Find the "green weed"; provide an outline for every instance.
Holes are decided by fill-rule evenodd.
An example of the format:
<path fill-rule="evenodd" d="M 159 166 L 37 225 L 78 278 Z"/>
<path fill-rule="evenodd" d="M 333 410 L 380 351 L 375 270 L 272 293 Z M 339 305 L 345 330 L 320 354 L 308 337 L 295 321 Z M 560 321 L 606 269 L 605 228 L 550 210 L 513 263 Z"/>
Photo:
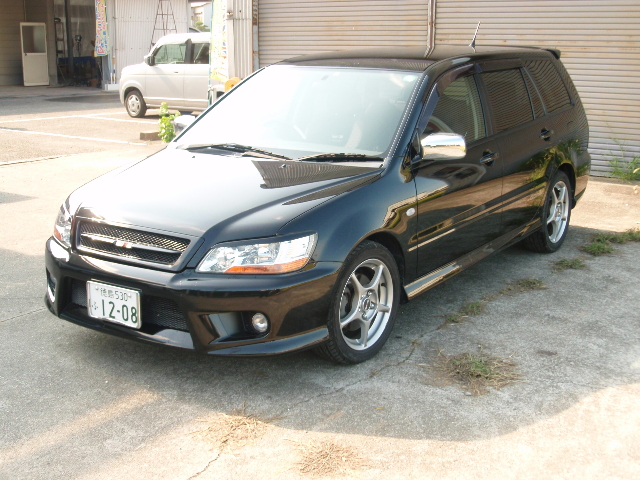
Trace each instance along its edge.
<path fill-rule="evenodd" d="M 586 269 L 587 267 L 586 263 L 582 259 L 578 258 L 572 259 L 564 259 L 554 262 L 552 269 L 553 272 L 559 272 L 570 269 Z"/>

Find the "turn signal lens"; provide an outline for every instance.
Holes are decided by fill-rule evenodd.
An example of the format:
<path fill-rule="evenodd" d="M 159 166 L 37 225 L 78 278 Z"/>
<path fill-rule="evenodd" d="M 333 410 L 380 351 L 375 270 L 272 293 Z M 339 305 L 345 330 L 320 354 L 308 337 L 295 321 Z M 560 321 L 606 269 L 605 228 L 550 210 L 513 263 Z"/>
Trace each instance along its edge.
<path fill-rule="evenodd" d="M 311 235 L 281 242 L 264 243 L 236 246 L 222 246 L 216 247 L 209 251 L 196 270 L 205 273 L 254 274 L 271 274 L 291 272 L 303 268 L 308 262 L 315 246 L 317 234 Z"/>

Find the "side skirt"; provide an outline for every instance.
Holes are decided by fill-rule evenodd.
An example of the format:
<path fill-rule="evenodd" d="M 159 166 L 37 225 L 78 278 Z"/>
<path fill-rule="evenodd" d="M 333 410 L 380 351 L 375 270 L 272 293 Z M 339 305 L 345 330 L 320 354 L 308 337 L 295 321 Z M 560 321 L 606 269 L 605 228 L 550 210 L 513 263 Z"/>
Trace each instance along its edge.
<path fill-rule="evenodd" d="M 520 227 L 474 250 L 468 254 L 440 268 L 429 273 L 409 284 L 404 286 L 405 291 L 409 300 L 430 289 L 468 268 L 491 254 L 508 247 L 522 239 L 542 226 L 541 219 L 537 218 L 523 227 Z"/>

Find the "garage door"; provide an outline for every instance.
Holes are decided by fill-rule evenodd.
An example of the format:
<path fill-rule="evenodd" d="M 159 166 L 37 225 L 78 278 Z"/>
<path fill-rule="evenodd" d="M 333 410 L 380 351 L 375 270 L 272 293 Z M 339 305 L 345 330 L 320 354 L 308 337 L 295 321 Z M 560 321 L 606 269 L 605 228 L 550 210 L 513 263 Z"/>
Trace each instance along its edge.
<path fill-rule="evenodd" d="M 260 66 L 264 66 L 293 56 L 327 51 L 369 47 L 416 46 L 427 48 L 429 41 L 430 0 L 295 0 L 259 0 L 259 52 Z"/>
<path fill-rule="evenodd" d="M 593 157 L 593 175 L 607 175 L 611 170 L 610 160 L 624 154 L 627 159 L 640 156 L 640 131 L 637 126 L 640 109 L 640 65 L 638 61 L 640 49 L 640 2 L 635 0 L 545 0 L 438 0 L 436 10 L 436 44 L 469 44 L 478 21 L 482 22 L 477 41 L 477 45 L 526 45 L 559 48 L 562 52 L 562 61 L 569 71 L 578 90 L 587 112 L 590 126 L 590 151 Z"/>

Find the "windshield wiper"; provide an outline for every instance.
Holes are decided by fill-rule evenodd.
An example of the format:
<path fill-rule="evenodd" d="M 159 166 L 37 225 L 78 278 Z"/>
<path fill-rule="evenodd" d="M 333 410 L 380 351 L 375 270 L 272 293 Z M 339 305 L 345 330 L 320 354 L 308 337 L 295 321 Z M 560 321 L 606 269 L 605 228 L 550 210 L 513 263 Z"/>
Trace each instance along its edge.
<path fill-rule="evenodd" d="M 348 162 L 352 161 L 357 162 L 384 161 L 381 157 L 363 154 L 347 153 L 323 153 L 299 158 L 295 161 L 329 162 Z"/>
<path fill-rule="evenodd" d="M 291 160 L 289 157 L 253 147 L 232 143 L 222 143 L 218 144 L 183 144 L 176 147 L 177 149 L 190 150 L 188 151 L 210 148 L 231 151 L 240 153 L 244 156 L 258 156 L 267 158 L 271 158 L 287 160 Z"/>

